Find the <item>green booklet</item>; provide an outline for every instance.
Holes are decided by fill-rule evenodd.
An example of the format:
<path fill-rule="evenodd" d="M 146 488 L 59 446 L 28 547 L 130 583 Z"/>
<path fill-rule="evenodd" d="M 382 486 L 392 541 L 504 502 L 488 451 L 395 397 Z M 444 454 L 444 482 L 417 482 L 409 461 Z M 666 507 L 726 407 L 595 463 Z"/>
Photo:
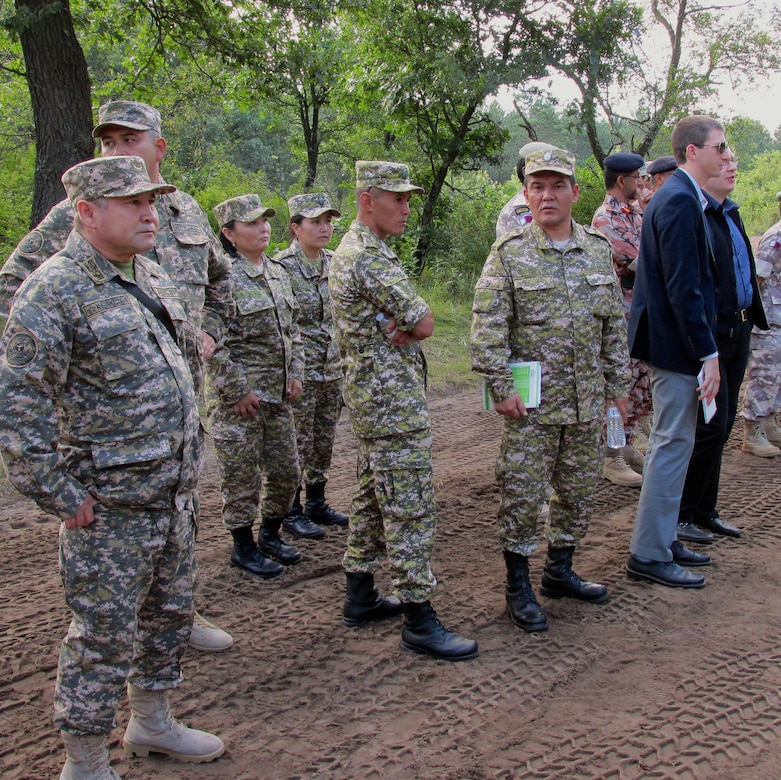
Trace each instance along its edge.
<path fill-rule="evenodd" d="M 541 363 L 537 361 L 529 361 L 508 364 L 513 376 L 513 383 L 526 408 L 535 408 L 539 406 L 541 395 Z M 487 384 L 484 378 L 483 385 L 483 401 L 484 409 L 489 410 L 493 409 L 493 404 Z"/>

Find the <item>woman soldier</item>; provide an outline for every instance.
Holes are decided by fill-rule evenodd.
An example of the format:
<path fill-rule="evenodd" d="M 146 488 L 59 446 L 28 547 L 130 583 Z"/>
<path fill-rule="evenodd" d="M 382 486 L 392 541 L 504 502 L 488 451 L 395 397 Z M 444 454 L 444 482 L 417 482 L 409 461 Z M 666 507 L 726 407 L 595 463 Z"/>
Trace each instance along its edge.
<path fill-rule="evenodd" d="M 276 212 L 261 205 L 258 194 L 248 194 L 224 201 L 213 208 L 220 226 L 220 239 L 228 253 L 234 258 L 231 277 L 237 312 L 207 365 L 207 392 L 215 450 L 221 473 L 222 517 L 234 540 L 230 564 L 264 580 L 281 574 L 284 566 L 299 563 L 302 554 L 280 536 L 281 523 L 291 506 L 300 478 L 292 404 L 301 394 L 304 358 L 297 318 L 299 308 L 284 267 L 264 255 L 271 239 L 268 218 Z M 252 529 L 260 502 L 261 524 L 255 545 Z"/>
<path fill-rule="evenodd" d="M 347 526 L 347 516 L 334 510 L 325 502 L 325 491 L 337 424 L 343 404 L 342 395 L 342 369 L 338 346 L 334 334 L 328 285 L 329 266 L 332 252 L 325 248 L 330 242 L 334 229 L 332 218 L 342 216 L 325 193 L 310 193 L 289 198 L 291 245 L 273 258 L 286 267 L 299 307 L 299 323 L 305 352 L 305 372 L 303 392 L 293 405 L 297 435 L 299 458 L 306 498 L 303 510 L 300 499 L 300 485 L 291 509 L 283 523 L 285 529 L 299 538 L 319 539 L 325 534 L 323 526 L 332 525 Z"/>

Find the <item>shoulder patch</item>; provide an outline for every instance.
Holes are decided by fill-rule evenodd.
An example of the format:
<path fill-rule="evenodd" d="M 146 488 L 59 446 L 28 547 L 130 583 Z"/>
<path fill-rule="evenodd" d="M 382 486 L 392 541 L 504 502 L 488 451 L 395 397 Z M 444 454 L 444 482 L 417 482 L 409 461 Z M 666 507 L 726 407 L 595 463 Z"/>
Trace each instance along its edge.
<path fill-rule="evenodd" d="M 36 356 L 38 351 L 38 343 L 29 333 L 23 332 L 13 334 L 8 343 L 6 349 L 6 361 L 8 365 L 14 368 L 23 368 L 30 364 Z"/>
<path fill-rule="evenodd" d="M 609 239 L 602 233 L 597 229 L 589 225 L 582 225 L 586 233 L 590 235 L 600 239 L 609 244 Z"/>
<path fill-rule="evenodd" d="M 35 254 L 39 252 L 43 246 L 44 240 L 43 234 L 37 230 L 33 230 L 25 236 L 19 244 L 19 251 L 24 254 Z"/>

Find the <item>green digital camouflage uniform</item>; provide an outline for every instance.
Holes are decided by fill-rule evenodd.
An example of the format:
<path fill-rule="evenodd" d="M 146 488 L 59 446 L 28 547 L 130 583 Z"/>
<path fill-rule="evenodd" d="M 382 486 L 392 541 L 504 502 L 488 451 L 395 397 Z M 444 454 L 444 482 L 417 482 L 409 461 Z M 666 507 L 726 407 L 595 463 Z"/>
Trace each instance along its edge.
<path fill-rule="evenodd" d="M 240 253 L 233 263 L 232 283 L 237 312 L 207 365 L 207 393 L 212 433 L 221 474 L 224 525 L 230 530 L 253 525 L 260 504 L 262 517 L 283 517 L 290 508 L 300 479 L 293 413 L 286 396 L 287 381 L 291 379 L 303 380 L 304 356 L 297 320 L 298 307 L 285 267 L 264 256 L 261 266 L 256 266 Z M 254 418 L 242 418 L 235 414 L 233 405 L 253 390 L 260 400 L 260 407 Z"/>
<path fill-rule="evenodd" d="M 502 548 L 527 556 L 537 548 L 536 521 L 548 481 L 555 488 L 545 532 L 553 547 L 577 546 L 586 532 L 592 511 L 594 494 L 602 472 L 601 434 L 605 397 L 625 397 L 629 382 L 626 330 L 621 297 L 614 271 L 608 241 L 595 230 L 572 222 L 572 236 L 562 251 L 556 248 L 536 222 L 505 235 L 491 249 L 475 291 L 471 343 L 473 370 L 485 376 L 494 403 L 506 400 L 514 391 L 509 362 L 540 361 L 542 365 L 541 402 L 539 408 L 528 410 L 528 417 L 504 420 L 503 437 L 495 473 L 500 484 L 499 535 Z"/>
<path fill-rule="evenodd" d="M 206 214 L 192 197 L 180 191 L 159 196 L 156 203 L 160 224 L 155 247 L 145 255 L 158 262 L 178 287 L 187 317 L 179 336 L 179 344 L 187 359 L 199 395 L 203 384 L 203 366 L 200 332 L 205 330 L 217 341 L 223 336 L 225 324 L 232 314 L 232 301 L 230 287 L 230 261 L 212 232 Z M 74 210 L 67 199 L 55 205 L 37 227 L 22 239 L 0 270 L 0 316 L 6 316 L 15 293 L 21 283 L 31 272 L 63 247 L 73 226 Z"/>
<path fill-rule="evenodd" d="M 343 404 L 342 393 L 342 363 L 334 332 L 328 281 L 332 252 L 323 249 L 318 260 L 307 258 L 296 239 L 274 258 L 287 269 L 293 291 L 299 306 L 298 323 L 301 333 L 305 358 L 303 393 L 292 405 L 295 417 L 299 461 L 305 485 L 327 482 L 337 424 Z"/>
<path fill-rule="evenodd" d="M 435 530 L 435 513 L 431 453 L 430 419 L 425 395 L 426 367 L 418 340 L 402 347 L 394 345 L 380 329 L 374 317 L 382 311 L 394 317 L 399 328 L 412 329 L 430 310 L 425 301 L 418 295 L 394 253 L 372 230 L 355 220 L 331 260 L 330 287 L 335 328 L 345 363 L 344 397 L 353 432 L 359 439 L 358 462 L 358 491 L 352 502 L 344 568 L 348 573 L 375 572 L 384 556 L 388 556 L 394 593 L 404 602 L 427 601 L 437 585 L 430 566 Z"/>
<path fill-rule="evenodd" d="M 97 499 L 94 522 L 86 527 L 60 531 L 60 569 L 66 601 L 72 612 L 72 622 L 61 649 L 55 697 L 55 725 L 76 734 L 107 734 L 115 724 L 114 712 L 127 680 L 146 690 L 175 687 L 181 679 L 180 661 L 190 634 L 193 612 L 192 590 L 193 498 L 202 458 L 198 411 L 191 376 L 182 354 L 162 324 L 117 282 L 118 269 L 74 231 L 61 252 L 30 276 L 19 291 L 0 345 L 0 446 L 7 472 L 15 487 L 61 520 L 74 515 L 90 493 Z M 158 265 L 138 255 L 135 260 L 135 284 L 164 306 L 178 331 L 187 319 L 177 289 Z"/>

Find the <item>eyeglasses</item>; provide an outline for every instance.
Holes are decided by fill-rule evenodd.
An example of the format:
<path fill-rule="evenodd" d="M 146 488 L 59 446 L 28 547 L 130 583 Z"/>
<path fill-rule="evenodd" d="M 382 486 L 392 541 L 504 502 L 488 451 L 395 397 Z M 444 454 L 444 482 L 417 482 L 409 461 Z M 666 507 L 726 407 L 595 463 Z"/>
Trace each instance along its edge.
<path fill-rule="evenodd" d="M 730 149 L 729 143 L 725 140 L 717 144 L 693 144 L 700 148 L 706 147 L 710 147 L 714 148 L 718 150 L 719 154 L 723 154 Z"/>

